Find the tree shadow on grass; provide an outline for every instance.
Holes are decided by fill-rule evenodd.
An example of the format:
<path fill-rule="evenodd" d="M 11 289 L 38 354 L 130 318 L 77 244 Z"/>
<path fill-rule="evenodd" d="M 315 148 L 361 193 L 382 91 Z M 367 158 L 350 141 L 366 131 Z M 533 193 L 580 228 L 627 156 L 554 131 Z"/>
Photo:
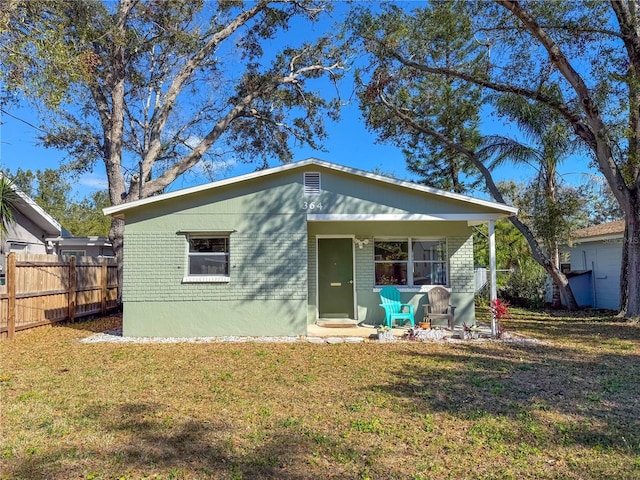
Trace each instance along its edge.
<path fill-rule="evenodd" d="M 504 419 L 512 425 L 513 441 L 529 438 L 534 443 L 541 441 L 531 434 L 533 422 L 546 418 L 549 441 L 565 444 L 577 444 L 592 448 L 612 448 L 640 455 L 640 371 L 637 367 L 640 361 L 638 354 L 620 354 L 582 355 L 577 349 L 541 344 L 500 344 L 479 342 L 458 345 L 448 350 L 434 352 L 404 351 L 409 358 L 405 368 L 395 371 L 396 382 L 378 387 L 390 395 L 400 397 L 424 413 L 445 412 L 461 419 L 475 421 L 482 418 Z M 416 368 L 421 362 L 419 357 L 447 368 Z"/>
<path fill-rule="evenodd" d="M 98 418 L 106 436 L 115 436 L 114 446 L 106 448 L 92 447 L 71 450 L 61 445 L 53 445 L 44 452 L 38 452 L 9 466 L 2 472 L 11 479 L 126 478 L 171 478 L 262 479 L 307 480 L 322 478 L 361 478 L 364 470 L 376 472 L 367 466 L 367 452 L 336 435 L 310 431 L 298 424 L 278 425 L 249 432 L 223 420 L 203 421 L 171 414 L 161 404 L 123 404 L 106 412 L 98 405 L 85 409 L 86 416 L 94 419 Z M 378 478 L 401 478 L 400 472 L 387 471 Z"/>
<path fill-rule="evenodd" d="M 542 319 L 531 318 L 505 322 L 506 330 L 523 331 L 534 338 L 566 341 L 574 341 L 589 344 L 597 344 L 603 341 L 622 341 L 626 340 L 636 342 L 640 337 L 640 324 L 620 321 L 614 321 L 609 317 L 605 318 L 579 319 L 553 318 L 546 317 Z"/>

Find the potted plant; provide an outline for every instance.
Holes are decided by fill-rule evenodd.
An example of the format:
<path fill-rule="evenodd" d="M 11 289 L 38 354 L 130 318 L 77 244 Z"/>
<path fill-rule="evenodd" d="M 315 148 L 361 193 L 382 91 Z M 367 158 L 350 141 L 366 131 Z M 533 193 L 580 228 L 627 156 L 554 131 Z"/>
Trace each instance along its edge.
<path fill-rule="evenodd" d="M 465 322 L 463 325 L 461 337 L 463 339 L 475 339 L 479 338 L 480 334 L 479 327 L 477 324 L 467 325 Z"/>
<path fill-rule="evenodd" d="M 495 319 L 495 330 L 494 335 L 499 339 L 503 337 L 505 330 L 501 320 L 510 318 L 509 303 L 505 301 L 501 301 L 500 299 L 496 299 L 492 303 L 490 308 L 490 312 L 493 319 Z"/>
<path fill-rule="evenodd" d="M 378 325 L 377 330 L 378 341 L 384 342 L 393 341 L 394 339 L 393 333 L 391 329 L 391 328 L 386 325 Z"/>

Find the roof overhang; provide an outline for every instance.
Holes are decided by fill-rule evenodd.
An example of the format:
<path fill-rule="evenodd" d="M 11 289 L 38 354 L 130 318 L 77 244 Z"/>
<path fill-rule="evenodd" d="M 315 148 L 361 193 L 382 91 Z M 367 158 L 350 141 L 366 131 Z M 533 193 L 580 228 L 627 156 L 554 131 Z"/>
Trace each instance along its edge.
<path fill-rule="evenodd" d="M 394 221 L 466 221 L 470 226 L 483 224 L 493 220 L 494 221 L 505 216 L 498 214 L 453 214 L 449 213 L 441 214 L 420 214 L 401 213 L 397 214 L 307 214 L 307 221 L 312 222 L 360 222 L 373 221 L 377 222 Z"/>
<path fill-rule="evenodd" d="M 107 237 L 97 236 L 73 237 L 66 237 L 58 236 L 45 239 L 47 240 L 65 247 L 95 246 L 103 247 L 104 246 L 111 247 L 112 245 Z"/>
<path fill-rule="evenodd" d="M 11 183 L 11 187 L 17 195 L 18 199 L 15 206 L 18 211 L 27 218 L 48 235 L 60 235 L 62 231 L 61 225 L 34 201 L 19 188 L 15 184 Z"/>
<path fill-rule="evenodd" d="M 575 238 L 571 242 L 572 246 L 573 245 L 588 243 L 603 242 L 618 243 L 622 243 L 624 239 L 624 234 L 612 234 L 610 235 L 605 235 L 589 237 Z"/>

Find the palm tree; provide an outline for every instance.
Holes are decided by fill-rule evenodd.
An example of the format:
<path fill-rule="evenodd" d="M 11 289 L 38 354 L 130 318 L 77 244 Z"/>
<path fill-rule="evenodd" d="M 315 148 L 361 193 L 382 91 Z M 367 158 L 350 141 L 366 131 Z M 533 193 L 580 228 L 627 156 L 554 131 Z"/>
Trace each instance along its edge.
<path fill-rule="evenodd" d="M 575 202 L 560 202 L 557 168 L 559 164 L 577 151 L 578 145 L 565 123 L 559 119 L 557 114 L 539 104 L 532 104 L 522 97 L 506 95 L 498 98 L 493 102 L 497 109 L 517 123 L 527 143 L 500 136 L 492 136 L 490 150 L 496 155 L 492 167 L 508 161 L 518 164 L 528 164 L 538 170 L 538 175 L 532 184 L 532 211 L 530 222 L 533 229 L 540 238 L 555 266 L 560 267 L 559 242 L 569 237 L 571 221 L 567 216 L 567 209 L 561 207 L 574 206 Z M 553 304 L 559 307 L 561 303 L 560 288 L 554 280 L 553 285 Z"/>
<path fill-rule="evenodd" d="M 3 239 L 7 235 L 9 226 L 14 222 L 14 213 L 19 197 L 15 190 L 11 181 L 0 172 L 0 239 Z"/>

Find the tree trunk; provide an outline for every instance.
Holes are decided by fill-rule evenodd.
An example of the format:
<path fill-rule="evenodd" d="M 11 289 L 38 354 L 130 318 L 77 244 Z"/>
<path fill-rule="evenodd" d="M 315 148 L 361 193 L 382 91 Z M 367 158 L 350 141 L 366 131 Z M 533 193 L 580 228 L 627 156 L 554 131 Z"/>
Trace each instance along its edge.
<path fill-rule="evenodd" d="M 553 262 L 549 257 L 544 254 L 532 233 L 527 226 L 522 223 L 517 217 L 513 216 L 508 218 L 513 224 L 523 235 L 529 244 L 534 258 L 545 270 L 549 275 L 554 283 L 558 288 L 560 293 L 566 304 L 567 310 L 577 310 L 578 306 L 570 286 L 567 278 Z"/>
<path fill-rule="evenodd" d="M 559 268 L 552 264 L 543 264 L 543 266 L 552 279 L 555 288 L 557 288 L 561 297 L 565 301 L 567 310 L 576 310 L 579 308 L 572 291 L 567 278 L 559 269 Z"/>
<path fill-rule="evenodd" d="M 109 239 L 110 239 L 117 263 L 117 277 L 118 281 L 117 298 L 118 304 L 122 304 L 123 258 L 123 250 L 124 228 L 125 224 L 124 221 L 114 218 L 112 218 L 111 226 L 109 234 Z"/>
<path fill-rule="evenodd" d="M 640 317 L 640 197 L 636 195 L 632 204 L 632 215 L 626 215 L 626 225 L 623 249 L 623 267 L 621 271 L 620 294 L 621 292 L 621 312 L 626 318 Z"/>
<path fill-rule="evenodd" d="M 562 308 L 562 298 L 560 286 L 554 281 L 552 281 L 552 306 L 555 308 Z M 553 242 L 552 250 L 550 253 L 551 258 L 555 266 L 559 269 L 560 264 L 559 259 L 559 249 L 558 242 Z"/>

